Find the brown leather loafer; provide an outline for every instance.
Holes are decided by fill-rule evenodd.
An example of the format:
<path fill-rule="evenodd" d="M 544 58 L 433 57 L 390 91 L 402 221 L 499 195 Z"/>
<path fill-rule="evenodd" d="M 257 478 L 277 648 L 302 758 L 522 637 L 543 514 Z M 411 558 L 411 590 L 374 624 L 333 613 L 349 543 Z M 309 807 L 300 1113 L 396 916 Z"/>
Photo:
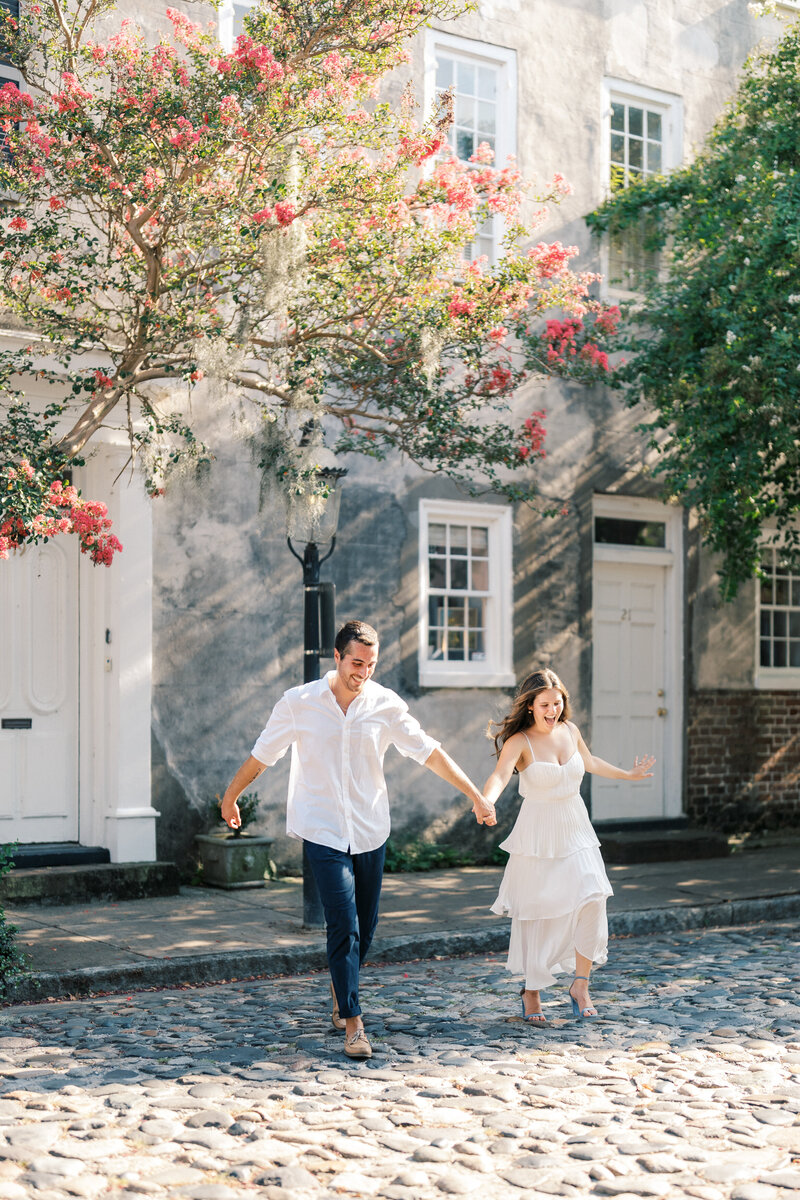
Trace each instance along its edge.
<path fill-rule="evenodd" d="M 372 1049 L 364 1029 L 360 1028 L 356 1032 L 345 1039 L 344 1051 L 347 1056 L 356 1059 L 369 1059 L 372 1055 Z"/>

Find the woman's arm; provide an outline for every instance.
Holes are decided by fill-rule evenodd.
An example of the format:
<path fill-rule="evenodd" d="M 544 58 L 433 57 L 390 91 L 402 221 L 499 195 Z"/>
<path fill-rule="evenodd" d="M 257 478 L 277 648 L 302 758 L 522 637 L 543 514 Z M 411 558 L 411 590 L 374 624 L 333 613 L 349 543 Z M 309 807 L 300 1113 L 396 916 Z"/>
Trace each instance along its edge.
<path fill-rule="evenodd" d="M 520 756 L 522 745 L 522 735 L 515 734 L 504 743 L 496 766 L 484 785 L 483 795 L 490 803 L 494 804 L 510 780 L 515 766 Z"/>
<path fill-rule="evenodd" d="M 569 728 L 576 738 L 577 746 L 587 772 L 606 778 L 634 781 L 652 777 L 653 773 L 651 769 L 655 763 L 655 758 L 650 755 L 635 758 L 633 769 L 627 770 L 614 766 L 590 752 L 576 726 L 571 722 L 567 722 Z"/>

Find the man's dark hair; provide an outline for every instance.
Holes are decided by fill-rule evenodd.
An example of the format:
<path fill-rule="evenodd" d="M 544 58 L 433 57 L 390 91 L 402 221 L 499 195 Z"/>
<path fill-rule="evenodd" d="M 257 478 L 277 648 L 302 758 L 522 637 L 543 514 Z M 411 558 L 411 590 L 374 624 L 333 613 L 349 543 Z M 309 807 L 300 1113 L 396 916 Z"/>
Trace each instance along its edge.
<path fill-rule="evenodd" d="M 358 620 L 350 620 L 341 627 L 335 638 L 334 647 L 340 656 L 344 656 L 350 643 L 356 641 L 367 646 L 378 646 L 379 638 L 375 629 L 365 622 Z"/>

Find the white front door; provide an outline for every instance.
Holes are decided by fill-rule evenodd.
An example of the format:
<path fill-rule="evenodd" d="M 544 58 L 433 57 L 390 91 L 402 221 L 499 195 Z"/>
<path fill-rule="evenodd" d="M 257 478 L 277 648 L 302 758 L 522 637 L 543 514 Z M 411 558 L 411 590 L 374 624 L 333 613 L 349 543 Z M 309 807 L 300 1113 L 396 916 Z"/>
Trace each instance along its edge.
<path fill-rule="evenodd" d="M 26 547 L 0 563 L 0 823 L 0 842 L 32 843 L 78 841 L 78 695 L 78 539 L 64 536 L 42 545 Z"/>
<path fill-rule="evenodd" d="M 672 742 L 670 723 L 675 706 L 667 695 L 669 667 L 665 634 L 665 590 L 668 567 L 663 565 L 598 561 L 594 563 L 593 702 L 591 752 L 615 765 L 630 768 L 636 755 L 655 754 L 658 763 L 653 778 L 634 783 L 591 776 L 592 821 L 659 818 L 667 815 L 664 751 Z"/>

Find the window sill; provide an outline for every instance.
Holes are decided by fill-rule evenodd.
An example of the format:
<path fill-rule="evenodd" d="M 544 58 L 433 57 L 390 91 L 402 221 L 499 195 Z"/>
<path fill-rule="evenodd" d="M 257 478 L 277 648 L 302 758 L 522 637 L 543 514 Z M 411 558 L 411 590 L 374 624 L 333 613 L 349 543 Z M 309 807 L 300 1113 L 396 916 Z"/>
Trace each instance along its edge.
<path fill-rule="evenodd" d="M 761 690 L 795 690 L 800 691 L 800 668 L 761 668 L 756 670 L 754 682 L 754 688 Z"/>
<path fill-rule="evenodd" d="M 457 668 L 438 670 L 427 668 L 419 671 L 419 686 L 427 688 L 504 688 L 516 686 L 516 677 L 513 672 L 505 671 L 478 671 L 473 668 Z"/>

